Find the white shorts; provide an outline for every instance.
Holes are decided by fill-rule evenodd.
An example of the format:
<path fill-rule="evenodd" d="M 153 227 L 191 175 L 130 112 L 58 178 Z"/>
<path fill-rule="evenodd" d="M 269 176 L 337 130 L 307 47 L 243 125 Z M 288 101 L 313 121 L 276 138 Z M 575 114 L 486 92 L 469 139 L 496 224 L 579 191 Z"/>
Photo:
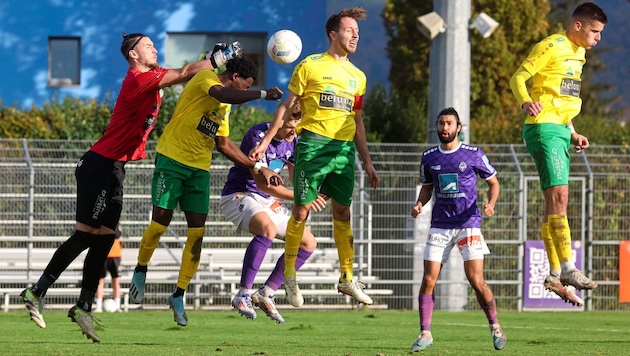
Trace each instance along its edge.
<path fill-rule="evenodd" d="M 424 252 L 424 259 L 430 261 L 439 262 L 443 264 L 446 263 L 453 247 L 457 246 L 464 261 L 483 259 L 485 254 L 491 254 L 479 228 L 450 229 L 430 228 L 426 245 Z"/>
<path fill-rule="evenodd" d="M 251 218 L 256 214 L 260 212 L 266 212 L 275 225 L 277 232 L 276 238 L 283 240 L 286 234 L 286 229 L 292 211 L 279 201 L 274 198 L 265 198 L 257 194 L 247 192 L 243 193 L 238 193 L 222 196 L 220 200 L 220 204 L 224 217 L 231 221 L 239 230 L 248 232 Z"/>

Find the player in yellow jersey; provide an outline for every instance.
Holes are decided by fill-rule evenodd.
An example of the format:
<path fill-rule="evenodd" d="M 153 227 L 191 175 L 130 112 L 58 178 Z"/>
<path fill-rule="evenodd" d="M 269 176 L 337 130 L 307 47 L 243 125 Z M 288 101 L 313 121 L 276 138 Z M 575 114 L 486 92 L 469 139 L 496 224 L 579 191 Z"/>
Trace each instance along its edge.
<path fill-rule="evenodd" d="M 600 40 L 607 18 L 602 9 L 593 3 L 584 3 L 576 8 L 572 14 L 570 26 L 563 32 L 552 35 L 538 43 L 511 78 L 510 86 L 521 107 L 528 115 L 523 128 L 523 137 L 528 151 L 535 161 L 545 199 L 545 214 L 542 226 L 542 235 L 550 265 L 550 275 L 545 279 L 544 286 L 554 292 L 566 301 L 579 306 L 583 305 L 583 300 L 575 294 L 575 289 L 595 289 L 597 285 L 576 268 L 572 255 L 571 235 L 567 218 L 569 165 L 569 148 L 572 143 L 577 153 L 589 146 L 588 138 L 576 132 L 571 120 L 580 112 L 582 103 L 580 96 L 582 68 L 585 62 L 585 51 L 595 46 Z M 525 83 L 531 77 L 533 81 L 530 96 Z"/>
<path fill-rule="evenodd" d="M 284 93 L 276 87 L 265 90 L 247 90 L 257 78 L 257 66 L 250 60 L 242 58 L 227 62 L 225 71 L 219 75 L 209 70 L 199 71 L 188 83 L 179 97 L 172 117 L 158 141 L 156 149 L 157 153 L 152 184 L 152 200 L 153 206 L 152 219 L 141 240 L 137 263 L 130 288 L 130 296 L 133 303 L 142 302 L 148 264 L 161 236 L 166 230 L 172 218 L 173 210 L 179 205 L 187 220 L 187 238 L 183 251 L 176 291 L 168 297 L 167 304 L 174 312 L 174 320 L 181 326 L 186 326 L 188 322 L 184 306 L 184 294 L 199 265 L 202 242 L 205 231 L 205 221 L 209 210 L 210 170 L 212 152 L 214 148 L 236 163 L 249 168 L 262 175 L 269 184 L 275 179 L 282 183 L 281 178 L 274 172 L 249 159 L 229 138 L 229 116 L 231 104 L 239 104 L 261 98 L 268 100 L 279 100 Z"/>
<path fill-rule="evenodd" d="M 333 235 L 339 255 L 340 267 L 339 292 L 353 296 L 359 303 L 372 304 L 372 300 L 363 290 L 364 286 L 353 278 L 354 254 L 350 207 L 354 189 L 355 169 L 355 149 L 359 154 L 372 187 L 376 188 L 380 181 L 369 154 L 362 114 L 362 99 L 366 89 L 366 78 L 364 73 L 348 60 L 348 55 L 355 53 L 359 39 L 359 29 L 357 20 L 365 19 L 366 13 L 362 7 L 343 9 L 329 18 L 325 27 L 330 44 L 327 52 L 310 55 L 295 67 L 289 86 L 288 98 L 279 106 L 271 126 L 261 144 L 250 152 L 250 158 L 259 159 L 283 122 L 286 113 L 287 119 L 299 99 L 304 117 L 295 130 L 301 138 L 296 148 L 294 175 L 294 208 L 286 230 L 284 283 L 288 301 L 294 306 L 301 306 L 304 301 L 297 282 L 295 264 L 300 243 L 312 203 L 321 194 L 332 199 Z"/>

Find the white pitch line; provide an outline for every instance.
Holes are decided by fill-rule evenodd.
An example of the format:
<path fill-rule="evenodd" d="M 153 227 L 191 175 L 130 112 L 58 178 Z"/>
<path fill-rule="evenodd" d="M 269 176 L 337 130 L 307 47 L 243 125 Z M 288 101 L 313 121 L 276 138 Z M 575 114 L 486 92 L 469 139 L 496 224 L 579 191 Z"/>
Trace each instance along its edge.
<path fill-rule="evenodd" d="M 519 325 L 508 325 L 506 328 L 503 323 L 501 327 L 505 327 L 506 330 L 513 329 L 528 329 L 551 330 L 568 330 L 573 328 L 548 327 L 521 326 Z M 488 325 L 457 323 L 433 323 L 433 325 L 459 326 L 475 327 L 479 327 L 488 328 Z M 581 331 L 602 332 L 630 332 L 630 329 L 625 330 L 615 329 L 611 329 L 595 328 L 593 329 L 580 329 Z"/>

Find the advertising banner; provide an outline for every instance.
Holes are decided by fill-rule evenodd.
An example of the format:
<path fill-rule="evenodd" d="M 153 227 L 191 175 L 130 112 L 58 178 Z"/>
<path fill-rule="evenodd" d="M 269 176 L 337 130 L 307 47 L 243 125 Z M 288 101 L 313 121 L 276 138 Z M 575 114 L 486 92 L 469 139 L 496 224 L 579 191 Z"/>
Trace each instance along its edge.
<path fill-rule="evenodd" d="M 619 302 L 630 302 L 630 240 L 620 241 L 619 258 Z"/>
<path fill-rule="evenodd" d="M 543 240 L 529 240 L 525 242 L 525 256 L 523 286 L 523 310 L 559 310 L 582 311 L 585 307 L 578 307 L 564 301 L 554 293 L 549 291 L 544 288 L 544 280 L 549 274 L 549 264 Z M 578 269 L 583 270 L 583 253 L 581 241 L 572 241 L 572 252 L 575 264 Z M 582 298 L 585 298 L 580 290 L 575 293 Z"/>

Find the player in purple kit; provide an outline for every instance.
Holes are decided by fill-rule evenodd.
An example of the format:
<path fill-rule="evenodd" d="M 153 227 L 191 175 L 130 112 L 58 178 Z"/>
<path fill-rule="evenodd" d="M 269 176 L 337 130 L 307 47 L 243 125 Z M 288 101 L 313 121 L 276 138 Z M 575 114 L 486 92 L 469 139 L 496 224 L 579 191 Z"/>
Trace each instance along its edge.
<path fill-rule="evenodd" d="M 220 203 L 224 216 L 240 230 L 245 230 L 255 235 L 245 251 L 239 291 L 232 301 L 232 305 L 246 318 L 255 319 L 256 315 L 252 302 L 278 323 L 284 323 L 284 319 L 277 311 L 274 300 L 274 293 L 284 282 L 284 253 L 278 260 L 274 269 L 262 288 L 252 292 L 254 280 L 267 251 L 271 246 L 274 238 L 284 239 L 288 221 L 292 212 L 277 199 L 293 200 L 293 190 L 280 185 L 276 186 L 268 186 L 265 181 L 251 174 L 251 170 L 235 164 L 230 170 L 227 181 L 224 187 Z M 292 180 L 296 140 L 295 129 L 301 118 L 301 110 L 299 104 L 294 107 L 291 116 L 278 131 L 257 164 L 267 167 L 279 174 L 285 166 Z M 247 154 L 262 141 L 269 127 L 270 123 L 259 123 L 250 128 L 242 140 L 240 149 Z M 296 266 L 299 269 L 311 255 L 317 244 L 313 234 L 305 228 L 298 252 Z M 312 206 L 315 211 L 321 211 L 326 205 L 326 197 L 320 196 Z"/>
<path fill-rule="evenodd" d="M 475 292 L 477 299 L 489 322 L 495 350 L 500 350 L 505 347 L 506 339 L 498 320 L 495 300 L 492 291 L 485 281 L 483 273 L 484 255 L 490 253 L 480 230 L 482 217 L 477 205 L 477 175 L 488 183 L 487 203 L 483 206 L 486 216 L 494 216 L 494 207 L 499 195 L 500 187 L 495 170 L 481 149 L 460 142 L 458 136 L 462 127 L 458 114 L 454 108 L 446 108 L 439 113 L 437 121 L 437 130 L 441 144 L 423 152 L 420 170 L 420 179 L 422 187 L 417 200 L 411 212 L 412 217 L 417 218 L 422 212 L 423 206 L 430 201 L 435 191 L 435 200 L 432 212 L 431 224 L 424 253 L 424 274 L 418 298 L 419 304 L 420 334 L 412 346 L 412 351 L 424 350 L 434 342 L 430 331 L 434 304 L 434 289 L 443 264 L 446 263 L 453 247 L 458 248 L 464 260 L 464 269 L 468 280 Z"/>

